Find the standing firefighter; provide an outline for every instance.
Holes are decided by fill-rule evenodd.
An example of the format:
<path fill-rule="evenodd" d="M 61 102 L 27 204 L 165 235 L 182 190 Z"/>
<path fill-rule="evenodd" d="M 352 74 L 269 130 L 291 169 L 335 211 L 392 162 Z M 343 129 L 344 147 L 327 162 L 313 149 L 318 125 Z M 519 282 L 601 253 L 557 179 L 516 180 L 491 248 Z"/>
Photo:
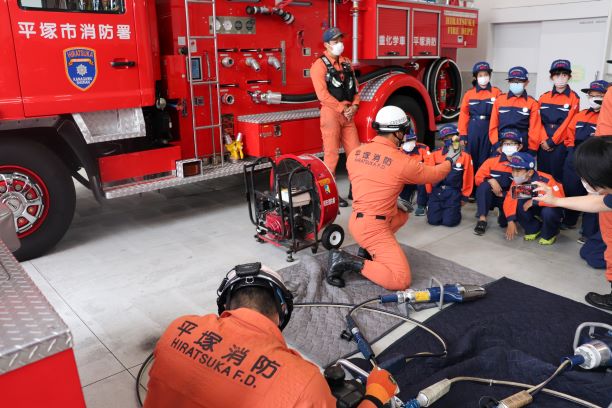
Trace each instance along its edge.
<path fill-rule="evenodd" d="M 339 150 L 342 145 L 347 155 L 360 145 L 357 129 L 353 120 L 359 105 L 358 85 L 349 59 L 341 56 L 344 49 L 343 40 L 343 33 L 337 28 L 330 28 L 323 33 L 323 41 L 325 48 L 324 54 L 314 62 L 311 68 L 311 77 L 317 97 L 321 104 L 320 119 L 320 126 L 323 142 L 324 162 L 334 175 L 339 157 Z M 342 207 L 349 206 L 345 199 L 340 198 L 338 204 Z"/>
<path fill-rule="evenodd" d="M 398 209 L 397 198 L 406 184 L 417 184 L 436 183 L 445 178 L 459 157 L 461 152 L 450 149 L 444 162 L 435 166 L 428 166 L 408 156 L 398 149 L 410 127 L 410 123 L 403 110 L 395 106 L 386 106 L 377 113 L 373 126 L 378 134 L 370 143 L 355 150 L 347 157 L 347 167 L 353 187 L 354 200 L 352 213 L 349 222 L 349 229 L 356 242 L 363 248 L 359 251 L 362 256 L 355 256 L 343 251 L 335 250 L 330 251 L 327 275 L 327 282 L 336 286 L 344 286 L 343 273 L 347 271 L 359 272 L 368 279 L 388 290 L 403 290 L 410 286 L 411 280 L 410 268 L 405 255 L 394 234 L 407 222 L 408 213 Z"/>

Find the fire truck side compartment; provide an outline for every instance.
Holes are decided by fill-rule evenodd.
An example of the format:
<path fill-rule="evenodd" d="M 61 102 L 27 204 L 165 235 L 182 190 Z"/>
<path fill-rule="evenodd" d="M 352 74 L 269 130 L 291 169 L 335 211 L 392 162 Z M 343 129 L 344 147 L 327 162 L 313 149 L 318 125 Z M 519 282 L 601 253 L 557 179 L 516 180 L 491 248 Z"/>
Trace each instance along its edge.
<path fill-rule="evenodd" d="M 100 158 L 98 162 L 100 167 L 101 182 L 106 183 L 149 175 L 171 172 L 175 169 L 175 164 L 181 157 L 180 147 L 176 146 L 171 146 L 162 148 L 105 157 Z"/>

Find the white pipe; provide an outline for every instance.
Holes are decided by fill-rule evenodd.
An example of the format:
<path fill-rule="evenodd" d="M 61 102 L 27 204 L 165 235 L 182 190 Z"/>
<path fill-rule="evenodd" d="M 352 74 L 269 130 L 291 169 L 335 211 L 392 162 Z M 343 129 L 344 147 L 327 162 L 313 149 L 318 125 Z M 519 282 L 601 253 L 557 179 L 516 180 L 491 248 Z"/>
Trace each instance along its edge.
<path fill-rule="evenodd" d="M 352 37 L 352 64 L 358 64 L 359 60 L 358 49 L 358 30 L 359 24 L 358 26 L 359 2 L 361 0 L 353 0 L 352 15 L 353 28 Z"/>

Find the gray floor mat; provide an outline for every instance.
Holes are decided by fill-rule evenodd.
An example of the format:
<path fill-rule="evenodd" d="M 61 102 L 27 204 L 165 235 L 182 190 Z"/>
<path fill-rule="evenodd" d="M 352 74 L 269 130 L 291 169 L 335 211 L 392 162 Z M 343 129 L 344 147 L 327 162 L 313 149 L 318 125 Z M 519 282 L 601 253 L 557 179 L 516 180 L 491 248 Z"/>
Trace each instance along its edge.
<path fill-rule="evenodd" d="M 348 309 L 315 307 L 317 308 L 296 308 L 288 325 L 283 333 L 289 345 L 320 366 L 324 366 L 349 353 L 356 351 L 356 345 L 340 338 L 340 334 L 345 327 L 345 317 Z M 386 291 L 357 274 L 349 273 L 345 275 L 346 286 L 342 288 L 333 287 L 324 282 L 328 252 L 310 256 L 305 253 L 300 255 L 301 261 L 279 271 L 295 298 L 295 303 L 342 303 L 355 304 L 379 295 Z M 444 283 L 485 284 L 494 280 L 470 269 L 420 250 L 402 244 L 411 266 L 413 288 L 427 288 L 432 275 Z M 397 319 L 378 314 L 363 312 L 357 314 L 357 321 L 369 340 L 374 341 L 399 324 Z M 389 305 L 388 310 L 406 314 L 406 305 Z M 356 244 L 344 249 L 355 254 L 357 248 Z"/>

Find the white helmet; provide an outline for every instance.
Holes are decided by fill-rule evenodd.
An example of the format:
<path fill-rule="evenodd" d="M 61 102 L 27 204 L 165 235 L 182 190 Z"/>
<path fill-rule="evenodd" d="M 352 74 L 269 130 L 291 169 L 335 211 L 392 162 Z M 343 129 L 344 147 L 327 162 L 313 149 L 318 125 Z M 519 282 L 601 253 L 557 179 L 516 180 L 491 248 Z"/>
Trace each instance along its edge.
<path fill-rule="evenodd" d="M 380 109 L 377 114 L 375 120 L 372 124 L 372 127 L 379 132 L 386 132 L 407 131 L 410 127 L 410 122 L 402 109 L 396 106 L 389 105 Z"/>

